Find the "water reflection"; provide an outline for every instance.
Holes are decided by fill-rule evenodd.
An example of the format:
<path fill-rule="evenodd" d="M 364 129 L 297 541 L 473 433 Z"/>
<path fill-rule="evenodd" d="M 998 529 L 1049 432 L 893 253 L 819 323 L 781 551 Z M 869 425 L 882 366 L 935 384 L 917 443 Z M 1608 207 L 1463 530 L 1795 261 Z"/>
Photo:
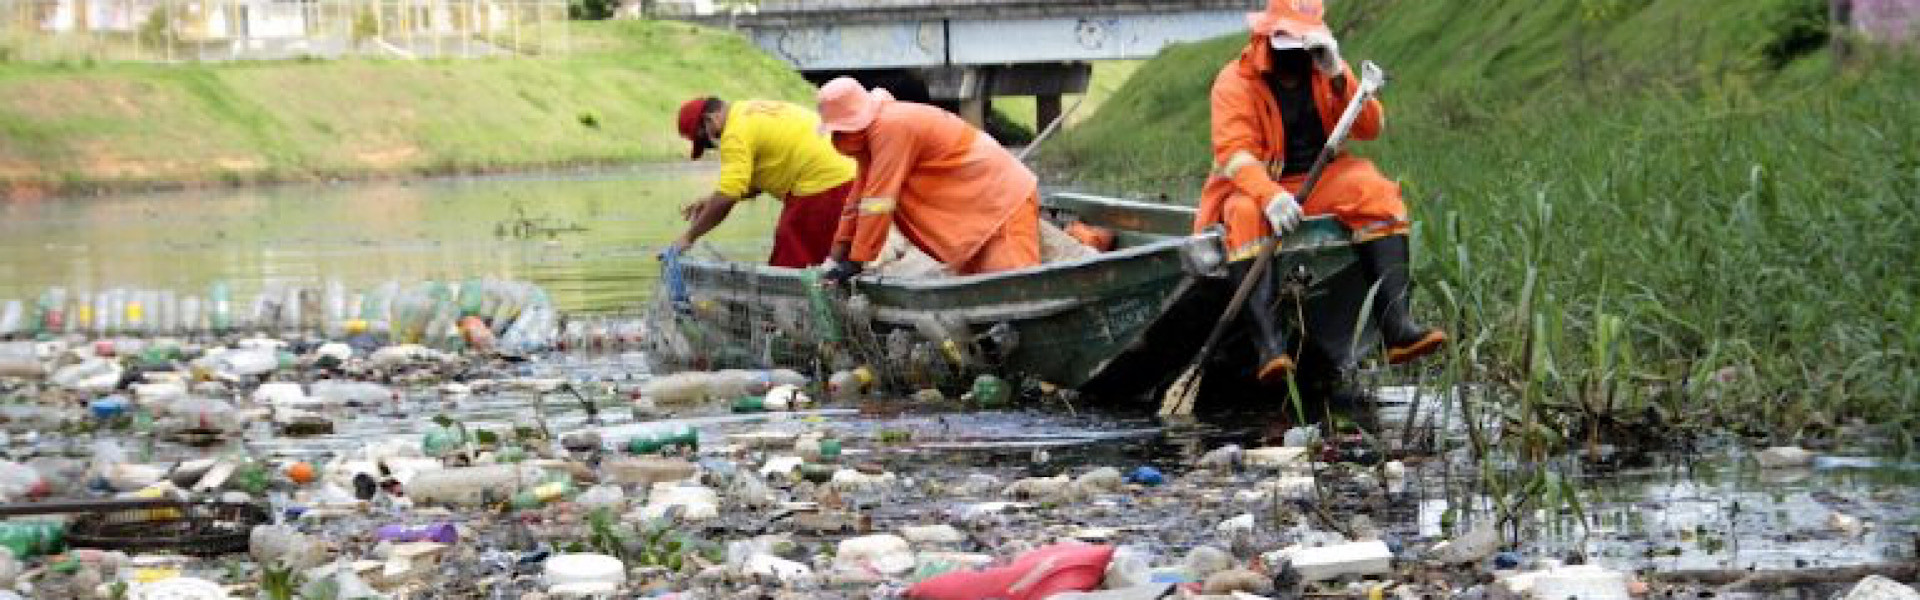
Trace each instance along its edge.
<path fill-rule="evenodd" d="M 705 192 L 714 179 L 712 169 L 661 166 L 563 176 L 515 176 L 192 191 L 0 203 L 0 299 L 31 299 L 50 286 L 65 286 L 75 293 L 120 288 L 153 288 L 200 294 L 215 280 L 227 279 L 242 299 L 270 284 L 313 284 L 336 278 L 359 291 L 391 278 L 406 281 L 484 277 L 527 279 L 545 286 L 564 312 L 614 311 L 631 308 L 649 296 L 658 273 L 653 253 L 680 230 L 679 206 Z M 779 202 L 763 199 L 739 205 L 725 224 L 706 238 L 718 251 L 753 261 L 765 254 Z"/>

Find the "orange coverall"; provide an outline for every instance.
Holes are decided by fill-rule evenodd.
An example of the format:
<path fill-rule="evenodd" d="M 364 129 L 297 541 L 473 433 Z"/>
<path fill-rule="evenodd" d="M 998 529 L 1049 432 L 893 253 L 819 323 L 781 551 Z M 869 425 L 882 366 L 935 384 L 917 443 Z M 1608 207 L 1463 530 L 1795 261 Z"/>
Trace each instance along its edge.
<path fill-rule="evenodd" d="M 1268 37 L 1255 34 L 1237 59 L 1227 64 L 1217 76 L 1211 92 L 1211 129 L 1214 169 L 1202 191 L 1194 227 L 1196 233 L 1216 223 L 1225 222 L 1227 247 L 1237 260 L 1247 255 L 1259 239 L 1272 234 L 1263 209 L 1279 189 L 1297 193 L 1305 178 L 1305 173 L 1275 178 L 1284 161 L 1285 135 L 1280 108 L 1263 75 L 1271 69 Z M 1341 153 L 1332 158 L 1311 198 L 1297 198 L 1305 215 L 1335 215 L 1361 242 L 1410 230 L 1399 185 L 1380 174 L 1370 161 Z M 1315 70 L 1311 76 L 1312 93 L 1325 131 L 1330 134 L 1358 85 L 1352 70 L 1348 68 L 1344 89 L 1335 90 L 1331 79 Z M 1368 99 L 1352 127 L 1349 139 L 1374 140 L 1384 125 L 1384 111 L 1376 99 Z"/>
<path fill-rule="evenodd" d="M 959 118 L 936 107 L 911 102 L 885 101 L 871 125 L 861 132 L 835 134 L 837 148 L 855 159 L 860 167 L 854 193 L 848 198 L 835 241 L 852 243 L 848 260 L 865 263 L 876 258 L 885 242 L 891 224 L 897 226 L 908 239 L 958 274 L 962 275 L 1015 269 L 1039 264 L 1037 177 L 997 142 Z"/>

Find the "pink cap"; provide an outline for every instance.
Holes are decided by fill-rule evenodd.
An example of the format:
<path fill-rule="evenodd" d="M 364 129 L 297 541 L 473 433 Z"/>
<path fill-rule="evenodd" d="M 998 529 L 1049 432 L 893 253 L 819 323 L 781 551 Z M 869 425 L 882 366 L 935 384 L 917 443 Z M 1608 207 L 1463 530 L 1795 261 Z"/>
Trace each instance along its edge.
<path fill-rule="evenodd" d="M 891 94 L 882 89 L 877 89 L 872 92 L 865 90 L 858 81 L 850 77 L 838 77 L 822 85 L 817 94 L 818 109 L 821 117 L 821 129 L 830 132 L 862 131 L 872 123 L 883 101 L 892 99 Z"/>

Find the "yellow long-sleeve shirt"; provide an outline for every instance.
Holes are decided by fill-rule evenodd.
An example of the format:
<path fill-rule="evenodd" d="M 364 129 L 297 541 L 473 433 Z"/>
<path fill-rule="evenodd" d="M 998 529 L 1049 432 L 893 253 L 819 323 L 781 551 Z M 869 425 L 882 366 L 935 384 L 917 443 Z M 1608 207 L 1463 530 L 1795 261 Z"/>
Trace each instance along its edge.
<path fill-rule="evenodd" d="M 853 160 L 837 152 L 828 138 L 818 130 L 819 118 L 815 112 L 791 103 L 767 100 L 742 100 L 728 106 L 727 120 L 718 144 L 722 165 L 716 192 L 739 199 L 753 189 L 780 198 L 791 195 L 806 196 L 820 193 L 850 181 L 855 177 L 856 166 Z"/>

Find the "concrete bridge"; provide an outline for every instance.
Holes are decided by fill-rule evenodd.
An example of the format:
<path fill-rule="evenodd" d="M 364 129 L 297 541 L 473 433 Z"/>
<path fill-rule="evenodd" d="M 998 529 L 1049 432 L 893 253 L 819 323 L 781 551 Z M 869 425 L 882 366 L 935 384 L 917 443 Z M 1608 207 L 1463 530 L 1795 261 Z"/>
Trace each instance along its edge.
<path fill-rule="evenodd" d="M 1060 95 L 1085 92 L 1091 73 L 1090 61 L 1147 58 L 1169 43 L 1201 40 L 1245 29 L 1244 13 L 1264 6 L 1264 0 L 765 0 L 755 14 L 722 17 L 712 24 L 732 24 L 769 53 L 789 61 L 816 85 L 839 75 L 852 75 L 870 86 L 886 86 L 900 98 L 944 104 L 977 125 L 983 122 L 993 96 L 1033 95 L 1037 100 L 1037 123 L 1045 125 L 1061 112 Z"/>

